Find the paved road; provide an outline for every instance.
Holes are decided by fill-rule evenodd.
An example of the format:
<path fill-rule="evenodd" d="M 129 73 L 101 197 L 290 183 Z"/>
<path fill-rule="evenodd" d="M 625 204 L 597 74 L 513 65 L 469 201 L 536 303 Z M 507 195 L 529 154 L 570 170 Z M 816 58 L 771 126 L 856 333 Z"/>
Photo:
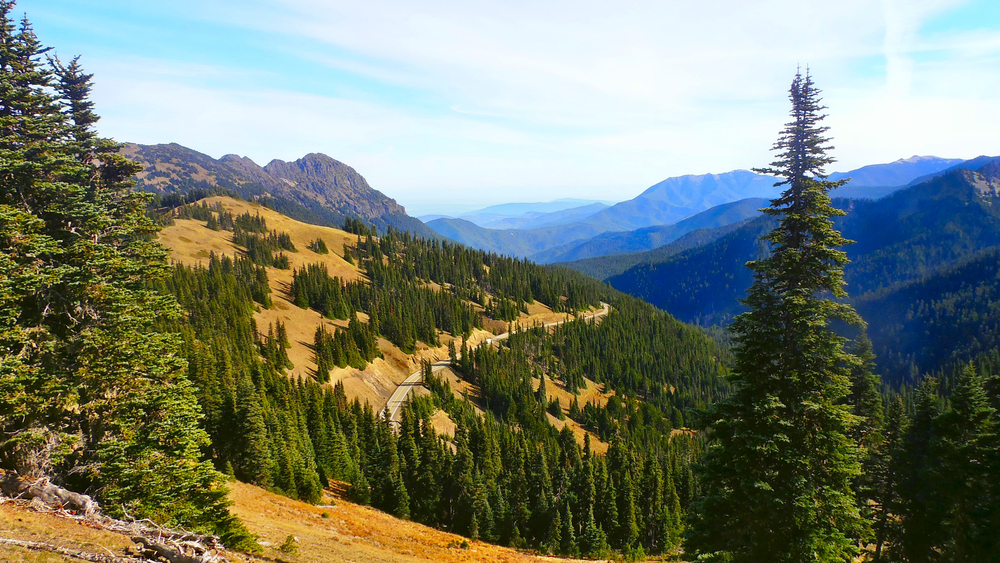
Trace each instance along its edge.
<path fill-rule="evenodd" d="M 422 386 L 423 369 L 420 369 L 407 377 L 396 389 L 389 399 L 381 414 L 388 414 L 389 420 L 399 422 L 399 413 L 408 400 L 410 393 Z M 585 316 L 584 320 L 606 316 L 611 310 L 610 304 L 602 302 L 602 309 L 590 315 Z M 451 365 L 449 360 L 443 360 L 432 363 L 432 372 L 437 372 Z M 509 338 L 511 332 L 506 332 L 486 340 L 485 344 L 491 344 Z M 576 319 L 572 318 L 566 320 L 543 324 L 545 328 L 556 326 Z M 534 327 L 521 327 L 522 330 Z"/>

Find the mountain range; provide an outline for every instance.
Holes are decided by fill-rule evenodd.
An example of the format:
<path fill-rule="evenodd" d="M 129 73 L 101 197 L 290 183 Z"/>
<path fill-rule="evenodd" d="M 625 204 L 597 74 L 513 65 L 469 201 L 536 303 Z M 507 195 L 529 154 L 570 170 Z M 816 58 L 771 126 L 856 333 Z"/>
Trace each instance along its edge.
<path fill-rule="evenodd" d="M 976 170 L 960 165 L 939 176 L 900 190 L 877 201 L 837 199 L 833 203 L 849 213 L 835 222 L 847 238 L 858 242 L 845 248 L 851 262 L 844 271 L 849 293 L 868 323 L 875 350 L 890 381 L 904 379 L 916 358 L 921 358 L 916 367 L 924 373 L 945 367 L 949 361 L 967 360 L 973 352 L 991 349 L 1000 332 L 987 329 L 991 321 L 982 315 L 981 301 L 989 302 L 1000 290 L 990 265 L 1000 247 L 1000 163 L 992 159 L 978 159 Z M 612 286 L 657 305 L 682 320 L 703 325 L 726 324 L 743 309 L 739 301 L 751 283 L 751 272 L 743 265 L 767 251 L 759 238 L 774 227 L 775 219 L 763 216 L 747 221 L 729 232 L 703 233 L 704 243 L 683 249 L 664 248 L 657 260 L 629 266 L 623 256 L 610 256 L 565 264 L 582 271 L 611 273 L 605 278 Z M 920 319 L 929 326 L 948 315 L 962 321 L 963 330 L 946 334 L 924 328 L 910 335 L 905 328 Z M 615 274 L 615 266 L 625 262 L 627 269 Z M 907 333 L 908 346 L 895 345 Z M 969 303 L 964 310 L 955 303 Z"/>
<path fill-rule="evenodd" d="M 136 177 L 138 188 L 163 195 L 181 195 L 197 190 L 229 190 L 247 200 L 259 200 L 290 217 L 319 225 L 341 226 L 348 217 L 360 219 L 375 226 L 382 231 L 389 227 L 408 231 L 426 238 L 438 238 L 437 234 L 416 219 L 407 215 L 405 209 L 393 199 L 372 188 L 355 169 L 324 154 L 312 153 L 292 162 L 273 160 L 263 167 L 248 158 L 230 154 L 217 159 L 177 144 L 140 145 L 129 143 L 122 148 L 122 154 L 142 165 L 144 169 Z"/>
<path fill-rule="evenodd" d="M 666 179 L 652 186 L 634 198 L 603 209 L 579 208 L 576 218 L 569 210 L 562 211 L 562 216 L 549 218 L 542 224 L 529 222 L 510 223 L 478 221 L 474 217 L 436 218 L 427 225 L 440 234 L 472 247 L 527 258 L 542 263 L 576 260 L 596 256 L 650 250 L 669 243 L 695 230 L 716 228 L 741 221 L 757 215 L 756 209 L 747 203 L 702 215 L 715 207 L 752 199 L 759 201 L 776 196 L 775 178 L 743 170 L 718 174 L 688 175 Z M 925 156 L 916 156 L 891 163 L 866 166 L 849 172 L 831 174 L 832 179 L 850 179 L 849 183 L 839 189 L 838 196 L 856 199 L 876 199 L 899 189 L 916 178 L 962 164 L 962 160 Z"/>
<path fill-rule="evenodd" d="M 542 227 L 570 222 L 584 218 L 608 207 L 615 202 L 567 198 L 546 202 L 519 202 L 494 205 L 455 216 L 439 215 L 421 216 L 420 219 L 425 222 L 443 218 L 461 218 L 482 227 L 498 229 L 526 229 Z"/>

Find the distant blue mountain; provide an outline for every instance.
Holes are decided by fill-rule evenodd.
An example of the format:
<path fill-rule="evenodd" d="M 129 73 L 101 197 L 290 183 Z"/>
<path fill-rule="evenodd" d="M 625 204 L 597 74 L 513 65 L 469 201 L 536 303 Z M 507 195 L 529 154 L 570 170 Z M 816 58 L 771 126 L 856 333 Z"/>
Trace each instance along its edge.
<path fill-rule="evenodd" d="M 905 159 L 900 159 L 892 163 L 869 165 L 847 172 L 837 172 L 830 175 L 830 180 L 838 180 L 850 177 L 850 182 L 844 187 L 859 186 L 905 186 L 918 177 L 939 172 L 962 162 L 962 159 L 953 159 L 930 156 L 915 156 Z"/>
<path fill-rule="evenodd" d="M 1000 156 L 988 156 L 982 155 L 975 158 L 963 161 L 944 169 L 916 178 L 909 183 L 910 186 L 920 184 L 932 179 L 943 175 L 954 170 L 962 169 L 969 170 L 978 170 L 987 164 L 1000 158 Z"/>
<path fill-rule="evenodd" d="M 671 225 L 658 225 L 625 232 L 606 232 L 583 242 L 574 242 L 533 255 L 529 258 L 540 263 L 547 263 L 579 260 L 593 257 L 636 252 L 655 249 L 673 242 L 690 233 L 702 229 L 714 229 L 739 222 L 760 215 L 759 209 L 768 205 L 768 200 L 763 198 L 749 198 L 735 202 L 722 204 Z"/>
<path fill-rule="evenodd" d="M 608 205 L 614 202 L 594 200 L 569 198 L 565 198 L 547 202 L 530 202 L 508 203 L 495 205 L 462 214 L 458 217 L 475 223 L 474 217 L 485 215 L 490 215 L 504 217 L 514 217 L 531 213 L 540 214 L 551 213 L 598 203 Z"/>
<path fill-rule="evenodd" d="M 773 186 L 775 178 L 743 170 L 737 170 L 721 174 L 688 175 L 666 179 L 652 186 L 632 200 L 624 201 L 590 217 L 587 221 L 602 225 L 605 231 L 629 231 L 651 226 L 672 224 L 718 205 L 755 197 L 773 198 L 779 193 Z"/>
<path fill-rule="evenodd" d="M 480 226 L 495 229 L 517 229 L 526 230 L 557 226 L 572 223 L 583 220 L 609 207 L 601 202 L 589 203 L 591 204 L 550 212 L 538 212 L 534 211 L 514 216 L 507 216 L 485 213 L 473 215 L 465 215 L 458 218 L 470 221 Z"/>
<path fill-rule="evenodd" d="M 978 171 L 962 167 L 927 181 L 905 188 L 877 201 L 834 200 L 834 204 L 849 211 L 846 217 L 837 218 L 835 225 L 849 239 L 858 241 L 844 248 L 851 262 L 844 270 L 851 297 L 864 300 L 898 284 L 921 279 L 960 262 L 974 253 L 1000 244 L 1000 165 L 984 158 Z M 606 280 L 615 288 L 646 300 L 685 321 L 704 324 L 727 323 L 743 308 L 738 301 L 752 281 L 752 272 L 743 265 L 758 256 L 761 250 L 759 238 L 775 226 L 774 218 L 762 216 L 721 237 L 711 239 L 703 246 L 637 263 L 633 256 L 626 261 L 612 255 L 566 266 L 610 274 Z"/>
<path fill-rule="evenodd" d="M 582 200 L 562 200 L 545 204 L 516 203 L 493 206 L 461 217 L 462 222 L 440 219 L 428 223 L 437 232 L 470 246 L 534 259 L 543 262 L 568 260 L 655 248 L 654 244 L 667 244 L 692 230 L 683 228 L 665 228 L 719 206 L 753 198 L 775 198 L 781 189 L 774 187 L 775 178 L 744 170 L 737 170 L 720 174 L 689 175 L 669 178 L 650 187 L 638 196 L 603 209 L 593 205 L 571 207 Z M 940 174 L 953 167 L 965 165 L 963 161 L 929 156 L 915 156 L 894 162 L 867 166 L 851 171 L 830 174 L 832 179 L 852 178 L 849 183 L 833 192 L 832 196 L 850 199 L 879 199 L 922 177 Z M 694 229 L 714 229 L 748 218 L 745 213 L 725 213 L 720 209 L 717 220 Z"/>

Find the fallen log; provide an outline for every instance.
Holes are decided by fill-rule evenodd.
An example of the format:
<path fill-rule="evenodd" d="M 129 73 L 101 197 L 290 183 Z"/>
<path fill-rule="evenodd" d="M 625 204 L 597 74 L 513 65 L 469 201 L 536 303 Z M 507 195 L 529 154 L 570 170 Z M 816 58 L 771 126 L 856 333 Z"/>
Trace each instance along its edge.
<path fill-rule="evenodd" d="M 100 505 L 89 496 L 73 492 L 54 484 L 46 477 L 31 479 L 12 473 L 6 473 L 0 481 L 0 489 L 9 496 L 29 500 L 37 499 L 46 506 L 53 509 L 60 509 L 76 511 L 89 518 L 100 513 Z"/>
<path fill-rule="evenodd" d="M 149 560 L 110 555 L 97 554 L 75 550 L 47 543 L 13 539 L 0 538 L 0 545 L 6 545 L 18 547 L 35 551 L 42 551 L 54 553 L 92 563 L 147 563 Z"/>
<path fill-rule="evenodd" d="M 215 554 L 207 552 L 203 546 L 189 542 L 182 544 L 174 542 L 169 543 L 155 540 L 141 536 L 131 538 L 140 548 L 144 556 L 152 558 L 160 558 L 171 563 L 219 563 L 227 560 Z"/>
<path fill-rule="evenodd" d="M 166 561 L 170 563 L 225 563 L 229 560 L 220 553 L 224 547 L 218 537 L 163 527 L 149 520 L 138 520 L 124 521 L 100 515 L 100 505 L 89 496 L 73 492 L 53 484 L 47 477 L 32 479 L 0 471 L 0 491 L 11 498 L 29 502 L 30 507 L 39 511 L 52 513 L 64 518 L 72 519 L 92 527 L 128 536 L 137 544 L 142 559 L 119 558 L 76 552 L 88 557 L 105 557 L 105 559 L 83 559 L 89 561 L 111 562 L 152 561 Z M 35 542 L 27 542 L 56 549 L 67 550 L 58 546 Z M 23 542 L 19 540 L 7 540 L 11 542 Z"/>

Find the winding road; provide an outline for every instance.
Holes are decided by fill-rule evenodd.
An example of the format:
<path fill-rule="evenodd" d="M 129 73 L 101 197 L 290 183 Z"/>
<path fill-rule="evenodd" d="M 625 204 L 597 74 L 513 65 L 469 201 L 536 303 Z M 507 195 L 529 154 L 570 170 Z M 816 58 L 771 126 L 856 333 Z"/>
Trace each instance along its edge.
<path fill-rule="evenodd" d="M 422 385 L 423 369 L 421 368 L 406 378 L 394 391 L 380 415 L 387 415 L 390 422 L 399 422 L 399 414 L 402 408 L 408 401 L 409 394 Z M 587 320 L 606 316 L 611 311 L 611 306 L 607 303 L 601 301 L 602 309 L 592 314 L 584 316 L 581 320 Z M 451 365 L 449 360 L 441 360 L 432 364 L 432 372 L 437 372 Z M 485 344 L 491 345 L 502 340 L 509 338 L 511 332 L 506 332 L 486 340 Z M 544 328 L 554 327 L 567 322 L 578 320 L 576 317 L 544 324 Z M 534 327 L 521 327 L 522 330 Z"/>

